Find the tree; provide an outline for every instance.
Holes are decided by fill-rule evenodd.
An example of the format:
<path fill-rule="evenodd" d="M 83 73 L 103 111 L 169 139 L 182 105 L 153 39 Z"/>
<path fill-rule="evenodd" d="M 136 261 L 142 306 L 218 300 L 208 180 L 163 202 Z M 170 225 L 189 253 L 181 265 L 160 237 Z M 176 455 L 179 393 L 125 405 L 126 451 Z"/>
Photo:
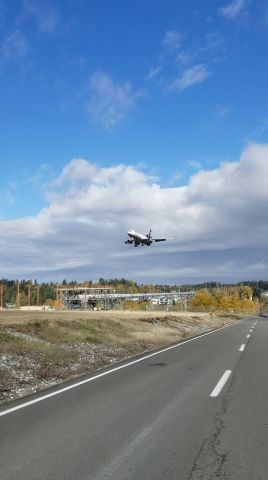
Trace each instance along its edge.
<path fill-rule="evenodd" d="M 201 289 L 197 291 L 197 292 L 190 302 L 190 307 L 204 309 L 210 309 L 216 306 L 216 304 L 215 300 L 212 296 L 208 291 L 207 289 Z"/>

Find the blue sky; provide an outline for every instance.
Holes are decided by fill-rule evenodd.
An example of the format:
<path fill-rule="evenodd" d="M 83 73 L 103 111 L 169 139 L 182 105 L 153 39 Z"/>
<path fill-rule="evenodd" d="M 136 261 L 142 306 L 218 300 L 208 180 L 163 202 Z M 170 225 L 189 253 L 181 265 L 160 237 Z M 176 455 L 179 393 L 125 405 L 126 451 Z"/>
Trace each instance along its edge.
<path fill-rule="evenodd" d="M 246 152 L 251 152 L 253 162 L 267 151 L 258 149 L 266 145 L 268 134 L 268 69 L 267 65 L 268 33 L 268 5 L 266 1 L 238 0 L 199 1 L 195 0 L 134 0 L 95 1 L 77 0 L 46 1 L 36 0 L 0 0 L 0 135 L 1 175 L 0 217 L 4 228 L 11 231 L 7 245 L 14 240 L 19 222 L 21 235 L 27 240 L 27 222 L 36 222 L 46 212 L 56 211 L 55 205 L 80 196 L 105 177 L 102 190 L 112 185 L 121 182 L 122 170 L 116 170 L 120 165 L 129 175 L 123 175 L 130 191 L 133 184 L 130 180 L 132 168 L 135 176 L 144 175 L 146 186 L 153 188 L 155 205 L 164 191 L 174 197 L 182 189 L 189 189 L 195 177 L 202 178 L 202 172 L 217 171 L 221 176 L 223 166 L 239 163 Z M 117 207 L 100 208 L 99 224 L 92 221 L 93 211 L 88 211 L 82 225 L 86 222 L 108 242 L 124 234 L 127 227 L 151 228 L 172 234 L 182 227 L 173 219 L 167 224 L 159 219 L 156 211 L 153 215 L 142 194 L 144 187 L 142 181 L 141 192 L 137 191 L 136 202 L 146 207 L 142 211 L 128 208 L 120 213 Z M 59 266 L 51 267 L 43 274 L 45 267 L 34 262 L 22 264 L 20 269 L 10 261 L 2 273 L 10 276 L 26 274 L 53 277 L 63 275 L 82 277 L 83 258 L 64 268 L 64 254 Z M 105 271 L 104 265 L 88 263 L 88 276 L 117 276 L 121 273 L 129 276 L 124 258 Z M 161 247 L 143 258 L 149 269 L 152 261 L 159 260 L 159 279 L 173 281 L 177 274 L 165 273 L 165 250 Z M 235 240 L 229 246 L 214 242 L 210 249 L 224 249 L 224 261 L 226 265 L 226 248 L 256 248 L 253 241 L 239 246 Z M 46 245 L 56 246 L 64 229 L 47 236 L 52 225 L 49 221 L 43 240 Z M 80 213 L 76 210 L 68 231 L 81 232 Z M 29 234 L 29 258 L 41 247 Z M 186 247 L 178 241 L 172 255 L 181 255 Z M 132 274 L 139 280 L 147 280 L 143 268 Z M 203 251 L 204 245 L 193 241 L 192 252 Z M 108 233 L 100 228 L 106 222 L 112 225 Z M 225 271 L 221 278 L 234 278 L 234 273 Z M 190 221 L 197 222 L 199 206 Z M 232 226 L 229 222 L 223 235 L 227 235 Z M 263 275 L 261 270 L 252 271 L 253 276 Z M 267 216 L 262 198 L 263 220 Z M 169 211 L 162 211 L 163 217 L 166 221 Z M 88 247 L 94 257 L 94 243 Z M 178 275 L 178 280 L 186 280 L 185 274 Z M 2 238 L 3 256 L 6 244 Z M 259 174 L 264 175 L 263 162 Z M 72 248 L 76 251 L 75 236 Z M 242 250 L 237 253 L 241 262 Z M 19 246 L 14 249 L 19 256 Z"/>

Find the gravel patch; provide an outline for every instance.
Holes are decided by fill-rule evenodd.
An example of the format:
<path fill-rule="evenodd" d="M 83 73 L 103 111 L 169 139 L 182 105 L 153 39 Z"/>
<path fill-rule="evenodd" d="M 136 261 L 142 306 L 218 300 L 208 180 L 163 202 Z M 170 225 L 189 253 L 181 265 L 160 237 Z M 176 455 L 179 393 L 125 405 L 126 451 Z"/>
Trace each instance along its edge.
<path fill-rule="evenodd" d="M 122 320 L 118 314 L 116 318 L 122 328 L 129 327 L 131 332 L 124 344 L 120 338 L 120 330 L 114 333 L 115 344 L 104 344 L 95 342 L 67 343 L 59 340 L 50 342 L 38 337 L 38 330 L 31 334 L 22 332 L 22 323 L 12 323 L 8 326 L 7 321 L 0 322 L 0 404 L 4 404 L 18 398 L 31 394 L 67 380 L 89 373 L 119 361 L 182 339 L 206 332 L 211 329 L 231 322 L 230 318 L 220 318 L 213 314 L 203 315 L 182 316 L 179 318 L 171 314 L 160 315 L 156 314 L 146 314 L 126 315 L 126 320 Z M 112 325 L 109 331 L 109 325 L 105 334 L 113 332 Z M 55 320 L 60 322 L 62 327 L 63 318 Z M 23 325 L 28 325 L 24 320 Z M 133 326 L 130 325 L 133 320 Z"/>

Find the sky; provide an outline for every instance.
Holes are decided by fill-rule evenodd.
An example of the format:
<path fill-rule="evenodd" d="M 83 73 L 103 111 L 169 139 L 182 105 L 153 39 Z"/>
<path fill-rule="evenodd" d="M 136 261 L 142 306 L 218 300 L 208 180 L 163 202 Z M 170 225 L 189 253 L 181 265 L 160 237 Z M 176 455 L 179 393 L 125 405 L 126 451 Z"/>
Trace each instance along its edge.
<path fill-rule="evenodd" d="M 0 278 L 31 278 L 39 281 L 86 280 L 103 278 L 125 277 L 141 283 L 197 283 L 205 281 L 237 282 L 241 280 L 268 279 L 268 249 L 268 0 L 262 0 L 95 0 L 0 0 Z M 129 227 L 146 234 L 151 227 L 153 236 L 176 237 L 167 242 L 137 249 L 124 244 Z"/>

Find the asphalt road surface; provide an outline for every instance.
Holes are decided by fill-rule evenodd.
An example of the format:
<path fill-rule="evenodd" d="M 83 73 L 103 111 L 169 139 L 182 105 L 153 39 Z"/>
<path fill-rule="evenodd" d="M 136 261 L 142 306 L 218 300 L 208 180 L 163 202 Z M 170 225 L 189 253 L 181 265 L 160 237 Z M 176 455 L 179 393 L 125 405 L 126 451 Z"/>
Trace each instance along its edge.
<path fill-rule="evenodd" d="M 0 476 L 1 480 L 168 480 L 214 480 L 219 478 L 226 480 L 268 480 L 268 318 L 248 318 L 236 324 L 182 343 L 164 351 L 128 362 L 122 363 L 91 376 L 84 377 L 85 382 L 77 385 L 79 381 L 66 383 L 62 391 L 57 387 L 0 408 Z"/>

